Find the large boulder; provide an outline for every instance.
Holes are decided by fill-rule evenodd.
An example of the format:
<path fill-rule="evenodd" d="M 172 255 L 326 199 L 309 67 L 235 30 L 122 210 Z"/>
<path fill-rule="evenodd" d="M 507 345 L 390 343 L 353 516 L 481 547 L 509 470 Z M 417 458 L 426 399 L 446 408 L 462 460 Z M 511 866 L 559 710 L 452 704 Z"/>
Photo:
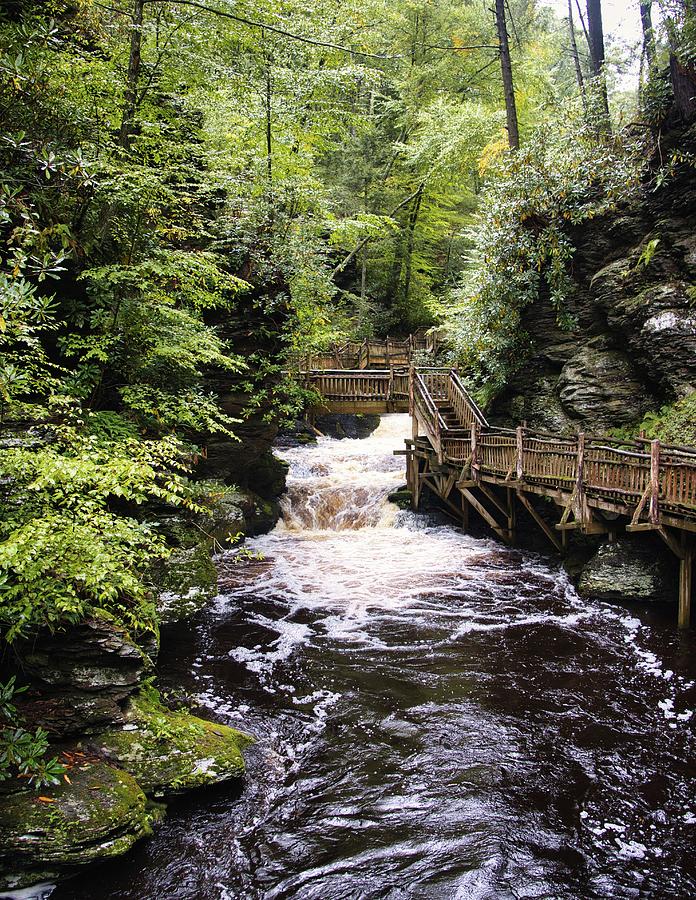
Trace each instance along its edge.
<path fill-rule="evenodd" d="M 328 414 L 317 417 L 315 423 L 318 430 L 324 435 L 339 439 L 349 438 L 354 439 L 362 439 L 368 437 L 376 430 L 380 423 L 380 416 L 368 414 L 357 415 L 351 414 Z"/>
<path fill-rule="evenodd" d="M 60 878 L 91 862 L 117 857 L 128 851 L 137 840 L 151 833 L 151 823 L 162 814 L 160 810 L 148 804 L 145 795 L 135 779 L 128 773 L 103 762 L 78 754 L 69 770 L 69 781 L 63 781 L 58 787 L 44 788 L 40 794 L 27 789 L 4 792 L 0 797 L 0 889 L 6 891 Z"/>
<path fill-rule="evenodd" d="M 613 543 L 603 543 L 582 570 L 578 584 L 578 592 L 583 596 L 610 601 L 671 602 L 677 599 L 677 565 L 667 550 L 646 540 L 639 541 L 629 538 L 622 538 Z"/>
<path fill-rule="evenodd" d="M 249 735 L 224 725 L 200 719 L 183 710 L 171 711 L 160 705 L 156 692 L 148 691 L 135 698 L 130 705 L 125 724 L 120 728 L 110 730 L 89 741 L 90 750 L 133 775 L 146 794 L 160 797 L 240 777 L 244 773 L 245 765 L 241 750 L 254 741 Z"/>

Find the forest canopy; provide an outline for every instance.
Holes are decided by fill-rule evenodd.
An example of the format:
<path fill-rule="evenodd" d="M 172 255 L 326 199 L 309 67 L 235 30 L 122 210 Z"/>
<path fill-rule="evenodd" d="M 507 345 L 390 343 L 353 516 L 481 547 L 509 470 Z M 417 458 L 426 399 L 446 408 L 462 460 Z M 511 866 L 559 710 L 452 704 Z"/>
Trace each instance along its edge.
<path fill-rule="evenodd" d="M 567 228 L 619 207 L 644 180 L 658 129 L 671 109 L 694 102 L 674 73 L 692 70 L 696 51 L 693 10 L 678 0 L 642 4 L 642 40 L 625 49 L 603 35 L 599 2 L 552 7 L 537 0 L 498 1 L 494 12 L 480 0 L 325 0 L 309 5 L 294 0 L 233 4 L 220 0 L 65 0 L 5 2 L 0 6 L 0 414 L 3 424 L 0 624 L 9 642 L 42 626 L 56 629 L 97 609 L 137 631 L 157 629 L 146 572 L 166 548 L 139 511 L 152 502 L 196 508 L 196 460 L 213 434 L 234 440 L 238 424 L 252 411 L 280 423 L 297 414 L 306 398 L 284 373 L 292 357 L 346 338 L 407 334 L 420 327 L 444 327 L 452 354 L 482 398 L 494 394 L 525 359 L 519 312 L 542 291 L 549 291 L 561 326 L 571 325 L 569 264 L 574 249 Z M 242 391 L 246 404 L 239 417 L 220 404 L 220 394 Z M 629 88 L 620 70 L 631 57 L 640 63 L 639 84 Z M 663 174 L 692 160 L 677 151 L 664 161 Z"/>

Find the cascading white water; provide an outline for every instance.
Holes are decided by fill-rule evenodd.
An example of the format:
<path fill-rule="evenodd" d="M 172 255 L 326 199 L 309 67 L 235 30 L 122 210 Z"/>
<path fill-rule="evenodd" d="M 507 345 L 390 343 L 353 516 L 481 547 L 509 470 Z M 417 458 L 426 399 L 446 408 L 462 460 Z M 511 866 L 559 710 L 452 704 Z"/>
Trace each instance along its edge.
<path fill-rule="evenodd" d="M 291 532 L 356 530 L 366 527 L 387 527 L 393 525 L 395 508 L 385 502 L 388 493 L 403 481 L 403 458 L 393 456 L 393 450 L 403 446 L 403 441 L 410 429 L 410 418 L 405 415 L 383 416 L 379 426 L 369 438 L 336 440 L 321 437 L 315 447 L 305 447 L 285 451 L 283 455 L 290 464 L 287 493 L 282 501 L 283 521 L 281 528 Z"/>
<path fill-rule="evenodd" d="M 510 618 L 523 620 L 530 615 L 524 604 L 510 605 L 507 550 L 492 541 L 473 538 L 448 525 L 434 525 L 409 511 L 399 511 L 386 497 L 405 481 L 404 457 L 392 455 L 411 431 L 408 415 L 384 415 L 377 430 L 368 438 L 355 440 L 320 438 L 315 446 L 285 450 L 282 455 L 290 464 L 287 493 L 282 500 L 283 518 L 271 534 L 255 539 L 250 545 L 264 556 L 264 562 L 252 566 L 224 568 L 222 579 L 224 590 L 239 596 L 274 595 L 295 606 L 332 611 L 331 632 L 360 634 L 363 640 L 372 640 L 364 625 L 374 609 L 390 612 L 408 608 L 425 612 L 431 597 L 470 595 L 472 579 L 479 580 L 484 569 L 490 592 L 506 596 Z M 525 557 L 520 565 L 544 580 L 552 591 L 571 600 L 570 616 L 578 616 L 577 601 L 565 575 Z M 458 609 L 462 628 L 487 627 L 486 609 L 466 603 Z M 293 643 L 288 634 L 284 645 L 290 653 Z M 430 614 L 435 621 L 438 615 L 436 602 Z M 520 584 L 520 598 L 526 594 L 524 580 Z M 307 637 L 296 633 L 297 641 Z"/>

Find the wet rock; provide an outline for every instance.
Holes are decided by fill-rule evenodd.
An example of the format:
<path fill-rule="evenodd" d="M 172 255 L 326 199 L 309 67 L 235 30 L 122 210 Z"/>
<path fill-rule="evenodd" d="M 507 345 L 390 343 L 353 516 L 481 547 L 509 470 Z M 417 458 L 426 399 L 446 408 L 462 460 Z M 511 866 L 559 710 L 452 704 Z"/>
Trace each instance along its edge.
<path fill-rule="evenodd" d="M 354 439 L 362 439 L 367 437 L 375 431 L 380 422 L 380 416 L 376 415 L 333 414 L 316 417 L 316 428 L 324 435 L 339 439 L 347 438 Z"/>
<path fill-rule="evenodd" d="M 622 600 L 652 602 L 674 602 L 677 597 L 677 566 L 667 551 L 647 540 L 639 541 L 628 538 L 623 538 L 614 543 L 603 543 L 582 570 L 578 584 L 578 592 L 583 596 L 606 600 Z"/>
<path fill-rule="evenodd" d="M 279 449 L 292 448 L 316 443 L 317 436 L 315 430 L 306 421 L 298 419 L 288 428 L 281 429 L 276 439 L 274 446 Z"/>
<path fill-rule="evenodd" d="M 277 426 L 263 421 L 263 417 L 252 417 L 235 426 L 235 433 L 239 438 L 238 442 L 224 437 L 211 437 L 207 445 L 206 458 L 199 462 L 197 473 L 204 478 L 220 479 L 227 484 L 250 490 L 266 499 L 272 499 L 284 493 L 287 464 L 273 454 L 271 448 L 277 435 Z M 229 415 L 240 416 L 248 399 L 245 395 L 222 395 L 221 402 L 223 408 Z"/>
<path fill-rule="evenodd" d="M 21 715 L 29 727 L 41 726 L 54 735 L 66 735 L 97 730 L 123 720 L 122 706 L 125 700 L 137 687 L 156 654 L 157 648 L 154 643 L 145 648 L 136 644 L 120 626 L 105 617 L 93 616 L 80 625 L 55 634 L 40 634 L 34 640 L 20 644 L 16 648 L 22 674 L 31 680 L 31 688 L 21 703 Z"/>
<path fill-rule="evenodd" d="M 154 571 L 157 587 L 157 606 L 160 622 L 164 624 L 187 618 L 204 608 L 218 594 L 217 572 L 212 558 L 213 544 L 212 539 L 202 539 L 190 547 L 178 547 L 164 560 L 158 563 Z"/>
<path fill-rule="evenodd" d="M 134 778 L 126 772 L 99 761 L 88 761 L 69 770 L 70 783 L 62 782 L 57 788 L 44 788 L 40 794 L 25 789 L 0 795 L 0 889 L 16 889 L 62 877 L 91 862 L 117 857 L 128 851 L 137 840 L 150 834 L 152 823 L 162 812 L 148 806 L 145 795 Z"/>
<path fill-rule="evenodd" d="M 565 434 L 574 433 L 577 429 L 577 421 L 572 418 L 564 408 L 558 393 L 558 377 L 541 376 L 531 383 L 526 393 L 511 393 L 508 407 L 509 413 L 505 423 L 509 427 L 514 427 L 526 421 L 543 430 L 555 433 Z"/>
<path fill-rule="evenodd" d="M 133 700 L 129 708 L 126 722 L 121 729 L 111 729 L 90 742 L 90 749 L 104 757 L 106 761 L 131 773 L 147 794 L 159 797 L 240 777 L 245 767 L 241 750 L 254 741 L 249 735 L 227 726 L 202 720 L 185 711 L 169 711 L 160 704 L 156 692 L 150 691 Z"/>
<path fill-rule="evenodd" d="M 387 499 L 403 510 L 407 509 L 411 509 L 412 503 L 412 492 L 406 488 L 399 488 L 399 489 L 389 494 Z"/>

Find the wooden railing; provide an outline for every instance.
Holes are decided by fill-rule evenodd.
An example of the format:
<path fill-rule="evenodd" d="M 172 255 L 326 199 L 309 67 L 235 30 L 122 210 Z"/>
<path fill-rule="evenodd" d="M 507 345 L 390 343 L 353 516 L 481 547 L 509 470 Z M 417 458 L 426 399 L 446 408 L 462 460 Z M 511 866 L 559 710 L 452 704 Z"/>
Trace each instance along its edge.
<path fill-rule="evenodd" d="M 579 435 L 566 438 L 519 428 L 515 431 L 474 426 L 465 434 L 450 436 L 443 434 L 441 453 L 444 460 L 457 464 L 472 463 L 474 474 L 489 475 L 509 483 L 533 485 L 574 493 L 579 504 L 585 495 L 639 511 L 636 520 L 659 522 L 661 511 L 696 518 L 696 449 L 676 448 L 654 441 L 645 449 L 633 449 L 616 441 Z"/>
<path fill-rule="evenodd" d="M 408 367 L 411 363 L 414 354 L 419 351 L 435 352 L 438 343 L 436 335 L 410 335 L 406 340 L 398 340 L 388 337 L 384 340 L 366 339 L 361 342 L 349 341 L 332 346 L 330 349 L 298 357 L 293 364 L 301 371 L 374 369 L 396 367 Z"/>
<path fill-rule="evenodd" d="M 483 414 L 463 384 L 456 369 L 450 369 L 448 382 L 447 397 L 461 424 L 471 427 L 475 423 L 482 427 L 487 427 L 488 424 Z"/>
<path fill-rule="evenodd" d="M 434 449 L 441 455 L 441 445 L 442 434 L 448 429 L 437 407 L 437 403 L 433 394 L 433 388 L 437 389 L 440 383 L 426 370 L 417 371 L 411 370 L 411 415 L 416 417 L 418 421 L 424 428 Z"/>

